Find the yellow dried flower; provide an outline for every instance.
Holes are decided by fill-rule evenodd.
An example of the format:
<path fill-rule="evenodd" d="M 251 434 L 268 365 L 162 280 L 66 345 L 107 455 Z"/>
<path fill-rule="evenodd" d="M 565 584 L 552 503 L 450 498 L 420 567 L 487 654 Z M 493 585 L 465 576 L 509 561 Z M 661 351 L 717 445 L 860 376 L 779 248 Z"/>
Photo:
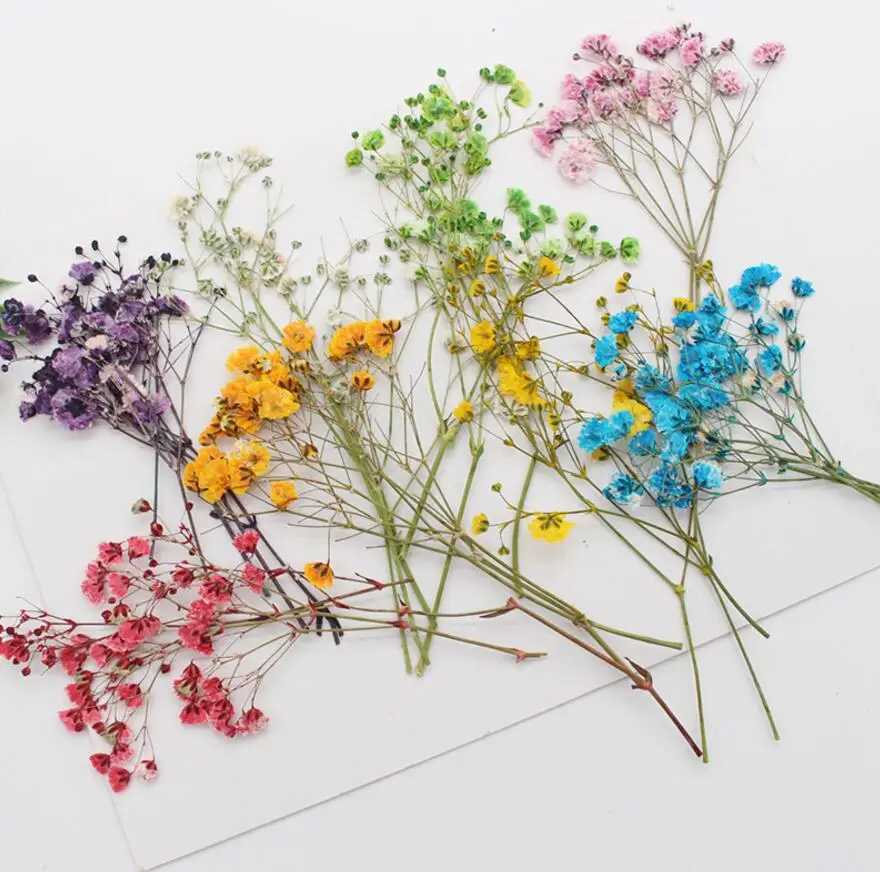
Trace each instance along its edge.
<path fill-rule="evenodd" d="M 623 390 L 618 390 L 614 392 L 612 403 L 612 408 L 615 412 L 624 410 L 630 412 L 635 420 L 627 434 L 633 436 L 640 432 L 649 429 L 653 416 L 651 410 L 647 407 L 628 395 Z"/>
<path fill-rule="evenodd" d="M 275 481 L 270 485 L 269 497 L 271 502 L 279 509 L 285 509 L 292 502 L 298 499 L 298 493 L 294 482 L 289 480 Z"/>
<path fill-rule="evenodd" d="M 491 322 L 483 320 L 479 322 L 470 329 L 470 343 L 471 347 L 475 353 L 486 353 L 490 352 L 495 348 L 496 342 L 496 331 L 494 326 Z"/>
<path fill-rule="evenodd" d="M 695 311 L 695 303 L 686 297 L 675 297 L 673 300 L 673 307 L 676 312 Z"/>
<path fill-rule="evenodd" d="M 485 513 L 479 513 L 473 516 L 471 524 L 471 533 L 474 535 L 480 535 L 486 532 L 489 528 L 489 519 Z"/>
<path fill-rule="evenodd" d="M 312 562 L 304 564 L 303 573 L 308 581 L 316 587 L 322 589 L 326 589 L 332 586 L 334 579 L 334 574 L 329 564 L 324 562 Z"/>
<path fill-rule="evenodd" d="M 517 342 L 515 346 L 516 354 L 517 358 L 521 360 L 534 360 L 538 358 L 541 352 L 539 339 L 536 337 L 531 337 L 527 340 Z"/>
<path fill-rule="evenodd" d="M 462 400 L 453 410 L 452 414 L 457 420 L 463 423 L 473 420 L 473 407 L 470 401 L 466 400 Z"/>
<path fill-rule="evenodd" d="M 630 286 L 631 274 L 628 272 L 623 272 L 615 282 L 614 289 L 615 293 L 621 294 L 629 290 Z"/>
<path fill-rule="evenodd" d="M 548 278 L 553 277 L 559 274 L 561 269 L 558 263 L 554 260 L 543 255 L 538 259 L 537 266 L 537 270 L 540 277 Z"/>
<path fill-rule="evenodd" d="M 350 380 L 352 387 L 361 392 L 366 392 L 372 389 L 375 384 L 375 378 L 368 370 L 362 369 L 352 373 Z"/>
<path fill-rule="evenodd" d="M 214 444 L 201 449 L 195 459 L 186 465 L 183 472 L 182 479 L 186 488 L 196 492 L 207 502 L 213 503 L 219 500 L 225 493 L 229 485 L 229 474 L 228 461 L 224 453 Z"/>
<path fill-rule="evenodd" d="M 311 349 L 315 333 L 315 329 L 305 321 L 300 320 L 286 324 L 282 330 L 283 337 L 282 341 L 285 347 L 290 351 L 294 353 L 298 353 L 307 351 Z"/>
<path fill-rule="evenodd" d="M 395 318 L 386 320 L 374 320 L 367 323 L 364 328 L 364 342 L 372 353 L 380 357 L 385 358 L 391 354 L 393 347 L 393 336 L 401 328 L 401 322 Z"/>
<path fill-rule="evenodd" d="M 500 263 L 497 257 L 490 255 L 485 258 L 483 270 L 487 275 L 492 275 L 499 274 L 501 271 Z"/>
<path fill-rule="evenodd" d="M 365 326 L 363 322 L 354 322 L 337 329 L 331 338 L 328 348 L 328 355 L 331 359 L 338 360 L 356 351 L 363 344 Z"/>
<path fill-rule="evenodd" d="M 230 455 L 230 459 L 238 459 L 252 468 L 255 475 L 258 476 L 265 474 L 269 467 L 271 456 L 267 447 L 261 442 L 257 440 L 250 440 L 241 443 L 237 446 L 235 451 Z"/>
<path fill-rule="evenodd" d="M 252 370 L 257 364 L 263 355 L 260 349 L 253 345 L 238 347 L 227 357 L 226 364 L 228 370 L 232 372 L 240 372 L 244 373 Z"/>
<path fill-rule="evenodd" d="M 273 384 L 269 379 L 259 379 L 251 384 L 249 391 L 257 401 L 259 418 L 276 420 L 288 417 L 299 409 L 300 405 L 295 395 L 291 391 Z"/>
<path fill-rule="evenodd" d="M 557 543 L 566 539 L 574 525 L 566 519 L 564 514 L 554 512 L 535 515 L 528 525 L 529 532 L 535 539 L 551 543 Z"/>
<path fill-rule="evenodd" d="M 473 297 L 483 296 L 486 290 L 486 285 L 483 280 L 474 278 L 469 285 L 468 293 Z"/>

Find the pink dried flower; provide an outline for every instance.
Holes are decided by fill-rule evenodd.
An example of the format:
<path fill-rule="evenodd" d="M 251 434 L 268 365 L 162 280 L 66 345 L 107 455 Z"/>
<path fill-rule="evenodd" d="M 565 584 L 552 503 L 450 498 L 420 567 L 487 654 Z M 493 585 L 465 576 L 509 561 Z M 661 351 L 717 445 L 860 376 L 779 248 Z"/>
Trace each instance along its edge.
<path fill-rule="evenodd" d="M 561 130 L 541 126 L 533 129 L 532 134 L 532 143 L 542 156 L 549 156 L 552 152 L 556 141 L 561 137 Z"/>
<path fill-rule="evenodd" d="M 255 593 L 262 593 L 264 584 L 266 577 L 266 572 L 259 567 L 247 561 L 243 571 L 243 576 L 249 588 Z"/>
<path fill-rule="evenodd" d="M 99 668 L 103 668 L 106 664 L 113 652 L 105 645 L 99 642 L 96 642 L 89 647 L 89 654 Z"/>
<path fill-rule="evenodd" d="M 239 719 L 236 728 L 239 733 L 248 734 L 255 734 L 265 730 L 269 723 L 269 719 L 259 708 L 251 708 L 243 713 Z"/>
<path fill-rule="evenodd" d="M 678 106 L 676 102 L 672 100 L 657 100 L 652 98 L 647 101 L 645 109 L 648 119 L 652 122 L 658 124 L 663 124 L 668 123 L 673 120 L 676 115 L 678 110 Z"/>
<path fill-rule="evenodd" d="M 182 723 L 188 725 L 197 725 L 206 722 L 207 718 L 204 708 L 197 702 L 190 702 L 185 705 L 181 711 L 179 717 Z"/>
<path fill-rule="evenodd" d="M 99 604 L 104 598 L 104 587 L 106 571 L 102 564 L 98 562 L 92 562 L 87 565 L 86 576 L 81 585 L 81 591 L 88 600 L 94 604 Z"/>
<path fill-rule="evenodd" d="M 124 597 L 128 592 L 130 585 L 130 581 L 127 576 L 117 572 L 109 572 L 106 577 L 107 585 L 113 595 L 118 598 Z"/>
<path fill-rule="evenodd" d="M 785 46 L 779 42 L 765 42 L 758 46 L 752 53 L 752 59 L 754 63 L 761 65 L 773 65 L 785 56 Z"/>
<path fill-rule="evenodd" d="M 679 45 L 681 38 L 679 31 L 675 28 L 651 34 L 642 41 L 637 47 L 637 52 L 653 60 L 659 60 L 664 58 L 675 48 Z"/>
<path fill-rule="evenodd" d="M 586 37 L 582 40 L 580 48 L 586 54 L 592 54 L 601 57 L 613 56 L 618 54 L 618 50 L 616 45 L 608 34 L 594 34 Z"/>
<path fill-rule="evenodd" d="M 133 756 L 134 752 L 129 744 L 117 741 L 116 745 L 110 755 L 112 765 L 120 765 L 128 762 Z"/>
<path fill-rule="evenodd" d="M 150 544 L 148 540 L 142 537 L 132 536 L 127 541 L 128 558 L 132 560 L 145 556 L 150 553 Z"/>
<path fill-rule="evenodd" d="M 648 71 L 641 71 L 636 74 L 633 84 L 635 93 L 641 98 L 647 98 L 651 94 L 652 73 Z"/>
<path fill-rule="evenodd" d="M 596 116 L 603 119 L 607 119 L 619 111 L 620 104 L 615 94 L 610 91 L 598 91 L 592 94 L 590 102 L 591 108 Z"/>
<path fill-rule="evenodd" d="M 105 542 L 99 544 L 98 552 L 99 560 L 106 564 L 112 564 L 118 562 L 122 559 L 122 548 L 120 543 L 112 542 Z"/>
<path fill-rule="evenodd" d="M 118 766 L 112 766 L 108 772 L 108 778 L 111 789 L 115 793 L 123 792 L 129 785 L 131 774 L 128 770 Z"/>
<path fill-rule="evenodd" d="M 143 698 L 141 690 L 137 684 L 131 683 L 127 683 L 119 686 L 116 691 L 118 698 L 124 703 L 131 708 L 135 708 L 140 707 L 143 703 Z"/>
<path fill-rule="evenodd" d="M 88 758 L 96 771 L 103 775 L 107 774 L 111 766 L 111 762 L 110 755 L 103 753 L 95 753 Z"/>
<path fill-rule="evenodd" d="M 179 565 L 172 571 L 172 579 L 175 585 L 180 588 L 186 588 L 192 583 L 194 576 L 193 571 L 188 567 L 183 565 Z"/>
<path fill-rule="evenodd" d="M 79 706 L 70 709 L 59 711 L 59 718 L 67 729 L 72 732 L 81 732 L 84 728 L 84 724 Z"/>
<path fill-rule="evenodd" d="M 600 151 L 590 139 L 580 139 L 570 144 L 559 158 L 558 165 L 560 171 L 563 176 L 573 182 L 582 182 L 595 170 L 600 158 Z"/>
<path fill-rule="evenodd" d="M 584 86 L 583 82 L 573 74 L 569 73 L 564 76 L 561 87 L 561 95 L 563 99 L 570 100 L 579 100 L 583 97 Z"/>
<path fill-rule="evenodd" d="M 733 70 L 728 69 L 726 70 L 718 70 L 713 74 L 712 83 L 715 90 L 720 94 L 724 96 L 735 96 L 743 92 L 743 85 L 737 72 Z"/>
<path fill-rule="evenodd" d="M 134 775 L 146 781 L 153 781 L 158 775 L 158 768 L 155 760 L 147 759 L 139 762 L 134 770 Z"/>
<path fill-rule="evenodd" d="M 681 44 L 679 48 L 679 53 L 683 64 L 687 67 L 694 67 L 703 59 L 703 39 L 702 35 L 698 34 L 685 39 Z"/>
<path fill-rule="evenodd" d="M 233 539 L 233 544 L 240 553 L 245 554 L 253 554 L 260 540 L 260 536 L 258 531 L 252 529 L 242 532 Z"/>
<path fill-rule="evenodd" d="M 218 573 L 212 573 L 208 578 L 203 581 L 200 587 L 200 593 L 203 600 L 208 603 L 213 604 L 220 604 L 229 602 L 231 599 L 233 586 L 231 581 L 224 576 Z"/>

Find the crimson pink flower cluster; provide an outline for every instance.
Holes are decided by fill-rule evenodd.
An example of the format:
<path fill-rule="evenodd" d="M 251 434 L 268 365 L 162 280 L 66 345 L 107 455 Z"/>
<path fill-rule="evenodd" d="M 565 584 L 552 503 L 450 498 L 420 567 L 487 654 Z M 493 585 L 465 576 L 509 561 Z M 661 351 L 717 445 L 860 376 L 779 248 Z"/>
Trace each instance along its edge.
<path fill-rule="evenodd" d="M 188 562 L 190 558 L 202 559 L 190 531 L 183 525 L 175 536 L 166 534 L 161 524 L 154 522 L 148 537 L 134 536 L 123 542 L 103 542 L 95 559 L 87 567 L 81 590 L 88 601 L 101 608 L 101 622 L 79 622 L 38 609 L 22 610 L 14 621 L 0 629 L 0 655 L 29 675 L 35 663 L 49 670 L 57 666 L 72 679 L 65 689 L 70 706 L 58 712 L 62 724 L 73 733 L 90 729 L 108 743 L 108 751 L 89 756 L 95 770 L 106 777 L 113 792 L 123 791 L 134 776 L 151 781 L 158 773 L 147 724 L 145 698 L 159 677 L 169 674 L 189 650 L 210 658 L 202 668 L 190 661 L 173 681 L 174 690 L 182 705 L 179 718 L 186 725 L 207 724 L 228 738 L 259 732 L 267 726 L 268 718 L 252 704 L 260 673 L 246 673 L 238 681 L 220 676 L 222 660 L 213 656 L 215 640 L 235 623 L 232 633 L 252 627 L 278 611 L 252 601 L 263 594 L 263 584 L 269 574 L 249 560 L 258 546 L 259 533 L 248 529 L 233 540 L 244 559 L 232 572 L 206 564 Z M 184 559 L 160 562 L 155 555 L 160 547 L 184 550 Z M 247 705 L 238 711 L 232 697 L 250 686 Z"/>

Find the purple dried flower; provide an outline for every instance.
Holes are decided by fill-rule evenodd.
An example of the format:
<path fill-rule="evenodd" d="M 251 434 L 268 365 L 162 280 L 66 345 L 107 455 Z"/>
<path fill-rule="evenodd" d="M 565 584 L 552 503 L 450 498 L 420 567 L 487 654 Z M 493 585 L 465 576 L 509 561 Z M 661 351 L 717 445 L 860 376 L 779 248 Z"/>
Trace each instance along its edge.
<path fill-rule="evenodd" d="M 15 360 L 16 352 L 14 345 L 6 339 L 0 339 L 0 359 L 7 361 Z"/>
<path fill-rule="evenodd" d="M 95 265 L 89 261 L 82 261 L 72 265 L 69 271 L 68 275 L 82 285 L 91 285 L 95 278 L 97 270 Z"/>
<path fill-rule="evenodd" d="M 5 330 L 14 335 L 20 335 L 25 313 L 25 307 L 20 301 L 14 298 L 8 298 L 3 303 L 0 313 L 0 322 Z"/>
<path fill-rule="evenodd" d="M 35 344 L 42 342 L 49 338 L 52 334 L 52 326 L 46 314 L 42 309 L 34 310 L 28 305 L 23 322 L 23 329 L 30 343 Z"/>
<path fill-rule="evenodd" d="M 130 402 L 129 409 L 133 417 L 141 426 L 155 425 L 164 413 L 170 408 L 170 401 L 165 395 L 153 394 L 146 397 L 138 395 Z"/>
<path fill-rule="evenodd" d="M 21 421 L 26 421 L 36 416 L 37 412 L 36 405 L 32 402 L 25 400 L 20 403 L 19 408 L 19 416 Z"/>
<path fill-rule="evenodd" d="M 57 421 L 65 426 L 70 430 L 81 430 L 90 427 L 97 417 L 97 413 L 92 403 L 85 397 L 71 389 L 63 388 L 55 393 L 51 401 L 52 416 Z"/>

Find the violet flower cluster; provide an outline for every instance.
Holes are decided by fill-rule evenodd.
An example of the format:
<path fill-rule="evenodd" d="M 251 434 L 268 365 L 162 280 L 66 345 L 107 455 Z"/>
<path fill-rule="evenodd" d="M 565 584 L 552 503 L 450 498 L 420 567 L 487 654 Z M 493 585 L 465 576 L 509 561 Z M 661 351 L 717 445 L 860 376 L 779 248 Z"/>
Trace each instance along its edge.
<path fill-rule="evenodd" d="M 150 432 L 171 404 L 167 394 L 157 389 L 155 373 L 161 346 L 157 338 L 164 320 L 178 318 L 188 310 L 184 300 L 160 290 L 163 274 L 177 263 L 165 254 L 159 261 L 149 256 L 134 273 L 125 274 L 118 253 L 114 264 L 103 259 L 78 261 L 70 267 L 68 278 L 54 296 L 55 310 L 49 315 L 42 309 L 34 310 L 12 299 L 4 302 L 3 325 L 24 332 L 32 344 L 54 338 L 56 346 L 45 356 L 34 355 L 42 364 L 25 385 L 25 397 L 18 410 L 23 421 L 44 414 L 71 430 L 83 430 L 102 418 L 115 426 Z"/>

